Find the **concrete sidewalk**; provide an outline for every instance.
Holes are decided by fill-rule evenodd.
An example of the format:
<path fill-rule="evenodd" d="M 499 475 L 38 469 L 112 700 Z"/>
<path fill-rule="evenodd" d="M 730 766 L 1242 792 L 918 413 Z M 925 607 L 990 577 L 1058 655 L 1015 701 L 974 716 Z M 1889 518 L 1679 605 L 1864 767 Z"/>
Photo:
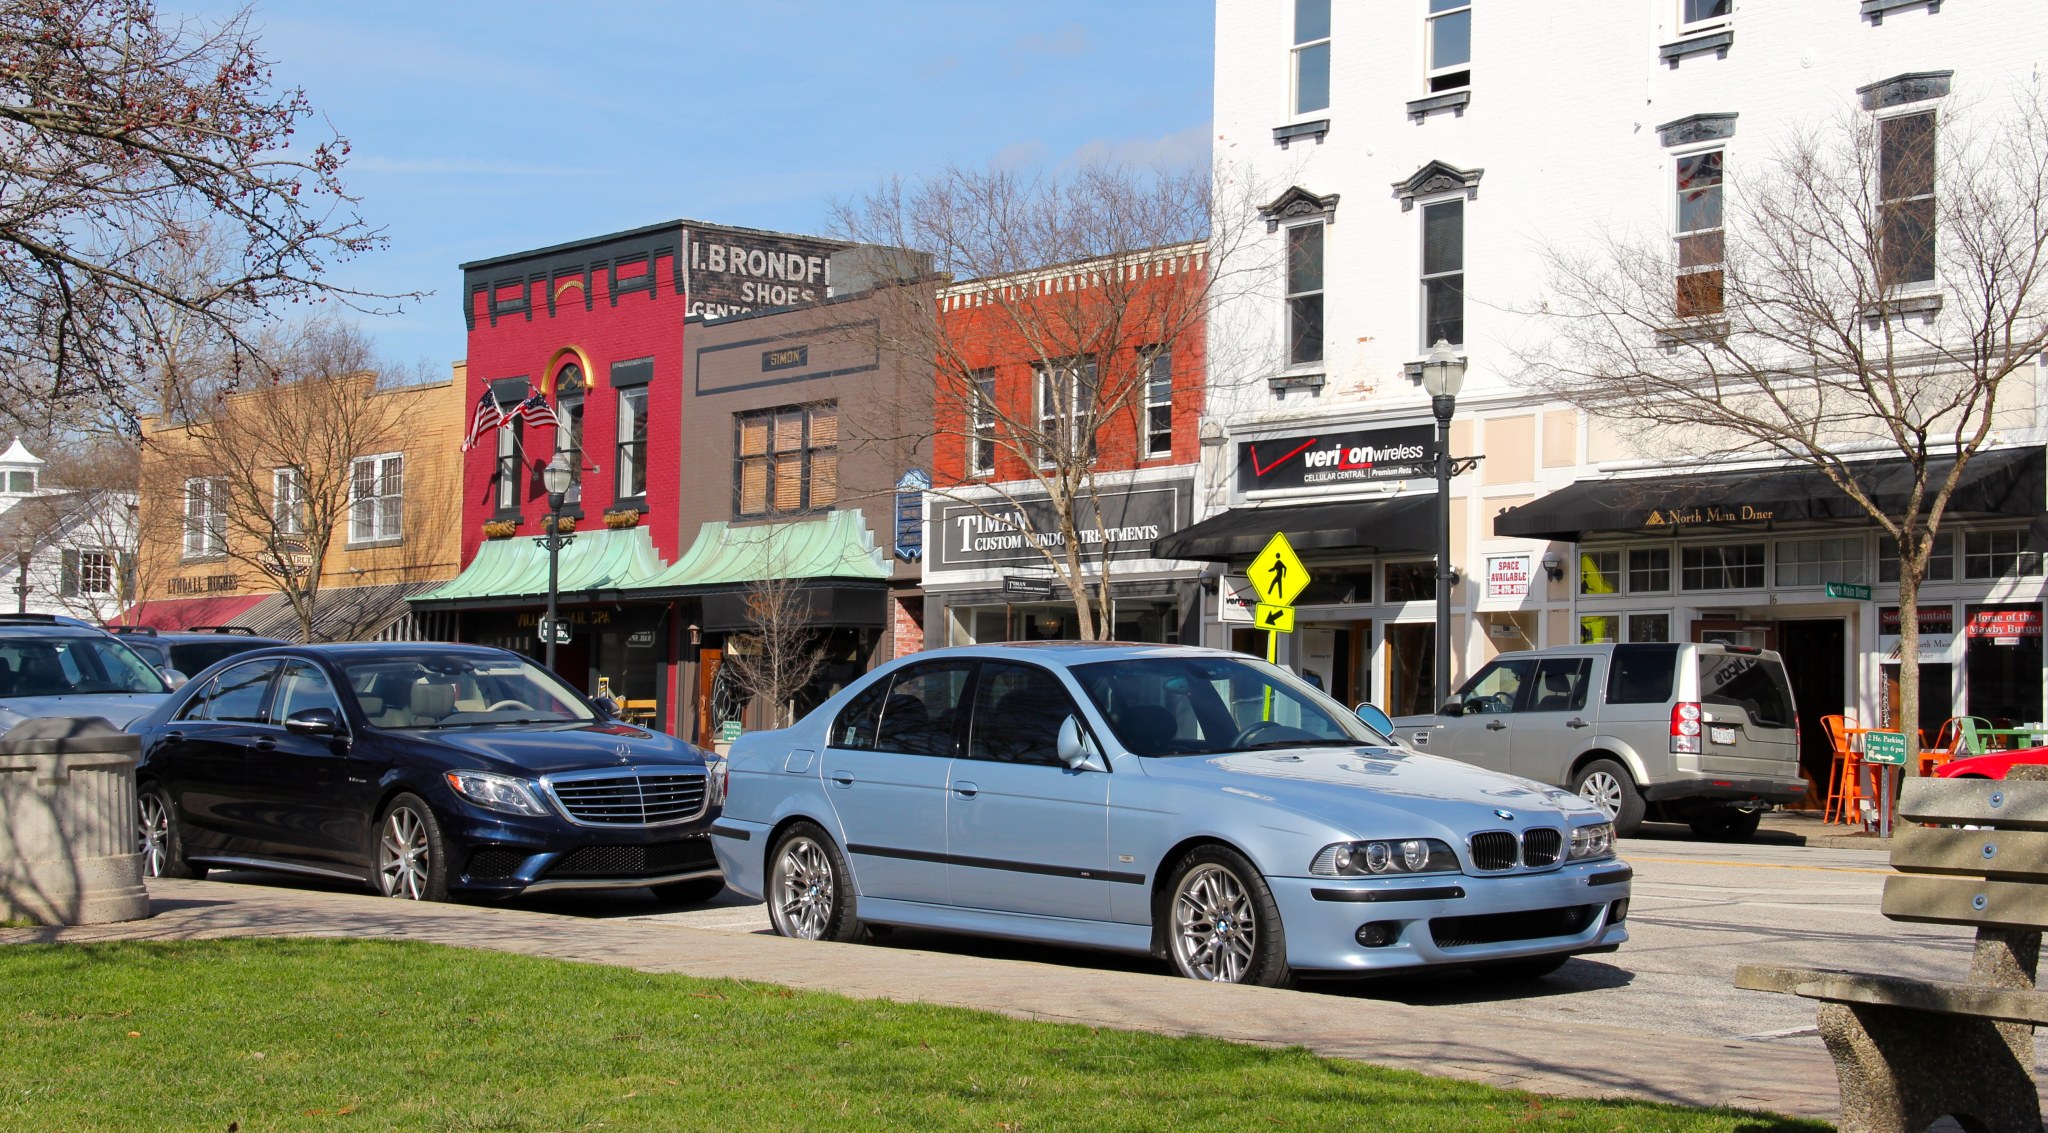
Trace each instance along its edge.
<path fill-rule="evenodd" d="M 1561 1096 L 1628 1096 L 1695 1106 L 1726 1105 L 1815 1118 L 1833 1118 L 1839 1101 L 1832 1064 L 1822 1051 L 1780 1044 L 1711 1039 L 1601 1023 L 1566 1025 L 1363 998 L 1199 983 L 1172 977 L 892 948 L 798 942 L 768 935 L 710 932 L 646 921 L 577 919 L 490 906 L 408 904 L 361 895 L 226 883 L 157 879 L 150 883 L 154 916 L 145 922 L 66 929 L 0 929 L 0 943 L 183 940 L 244 936 L 308 936 L 407 939 L 705 977 L 726 977 L 850 995 L 990 1010 L 1017 1017 L 1276 1045 L 1300 1045 L 1320 1054 Z"/>

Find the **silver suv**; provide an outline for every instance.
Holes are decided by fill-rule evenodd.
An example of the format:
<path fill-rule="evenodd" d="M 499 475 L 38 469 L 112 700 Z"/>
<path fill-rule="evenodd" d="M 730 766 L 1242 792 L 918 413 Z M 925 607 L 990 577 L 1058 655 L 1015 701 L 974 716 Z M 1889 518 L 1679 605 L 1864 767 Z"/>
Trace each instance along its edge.
<path fill-rule="evenodd" d="M 1611 814 L 1619 834 L 1632 834 L 1646 817 L 1687 822 L 1702 837 L 1742 840 L 1754 834 L 1763 811 L 1802 798 L 1807 783 L 1800 777 L 1795 709 L 1782 661 L 1775 652 L 1718 643 L 1584 645 L 1501 654 L 1467 681 L 1437 715 L 1395 720 L 1397 738 L 1417 749 L 1572 789 Z"/>

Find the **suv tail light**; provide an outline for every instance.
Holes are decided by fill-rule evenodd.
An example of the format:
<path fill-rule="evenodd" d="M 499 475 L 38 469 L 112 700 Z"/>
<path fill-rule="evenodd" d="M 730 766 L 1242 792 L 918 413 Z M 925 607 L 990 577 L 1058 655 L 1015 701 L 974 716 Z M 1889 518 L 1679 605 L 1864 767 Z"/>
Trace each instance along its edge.
<path fill-rule="evenodd" d="M 1673 706 L 1670 719 L 1670 750 L 1674 753 L 1684 753 L 1697 754 L 1701 752 L 1702 710 L 1699 702 L 1679 702 Z"/>

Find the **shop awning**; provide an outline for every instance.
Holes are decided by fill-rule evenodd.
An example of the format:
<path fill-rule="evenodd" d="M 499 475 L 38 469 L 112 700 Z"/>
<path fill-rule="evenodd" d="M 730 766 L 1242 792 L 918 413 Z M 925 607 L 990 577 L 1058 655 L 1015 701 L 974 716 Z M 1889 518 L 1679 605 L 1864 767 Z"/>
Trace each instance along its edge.
<path fill-rule="evenodd" d="M 1571 541 L 1596 533 L 1672 533 L 1699 526 L 1742 528 L 1790 523 L 1869 522 L 1866 513 L 1817 468 L 1778 468 L 1697 474 L 1580 481 L 1494 518 L 1495 536 Z M 2048 474 L 2042 446 L 1983 451 L 1970 459 L 1945 514 L 1949 516 L 1987 516 L 2040 517 L 2048 503 Z M 1911 467 L 1903 458 L 1857 464 L 1857 481 L 1880 507 L 1902 508 L 1911 486 Z M 1938 482 L 1954 466 L 1953 457 L 1930 461 L 1930 478 Z"/>
<path fill-rule="evenodd" d="M 858 509 L 837 511 L 819 519 L 737 526 L 721 520 L 704 523 L 696 540 L 676 563 L 641 585 L 651 590 L 686 590 L 738 586 L 765 579 L 854 579 L 886 581 L 892 571 Z"/>
<path fill-rule="evenodd" d="M 244 624 L 236 620 L 269 596 L 261 594 L 249 595 L 222 595 L 190 598 L 149 600 L 136 604 L 114 621 L 116 625 L 141 626 L 170 631 L 184 630 L 193 626 L 209 626 Z"/>
<path fill-rule="evenodd" d="M 1297 552 L 1335 551 L 1380 552 L 1431 551 L 1436 545 L 1436 498 L 1432 493 L 1347 502 L 1234 508 L 1153 542 L 1152 549 L 1157 558 L 1224 562 L 1255 557 L 1276 531 L 1284 531 Z"/>
<path fill-rule="evenodd" d="M 441 581 L 346 587 L 324 587 L 314 597 L 311 642 L 331 642 L 385 639 L 395 625 L 411 617 L 408 599 L 439 588 Z M 240 623 L 259 635 L 298 641 L 301 620 L 288 599 L 281 594 L 272 594 L 243 614 Z"/>
<path fill-rule="evenodd" d="M 475 606 L 514 598 L 543 598 L 547 592 L 548 554 L 530 535 L 485 541 L 468 567 L 447 584 L 409 599 L 415 605 Z M 559 553 L 557 591 L 563 594 L 607 593 L 644 586 L 664 569 L 645 527 L 578 531 L 573 541 Z"/>

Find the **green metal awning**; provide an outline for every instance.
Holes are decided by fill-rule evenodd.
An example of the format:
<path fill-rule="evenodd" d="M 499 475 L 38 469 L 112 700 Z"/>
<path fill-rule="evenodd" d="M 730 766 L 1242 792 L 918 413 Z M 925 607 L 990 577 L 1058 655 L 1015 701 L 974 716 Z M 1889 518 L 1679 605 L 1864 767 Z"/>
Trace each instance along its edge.
<path fill-rule="evenodd" d="M 663 572 L 664 566 L 654 548 L 647 527 L 578 532 L 559 557 L 558 591 L 563 594 L 638 589 Z M 414 604 L 473 603 L 483 600 L 544 597 L 547 591 L 548 554 L 532 537 L 486 540 L 468 567 L 444 586 L 411 599 Z"/>
<path fill-rule="evenodd" d="M 641 585 L 643 589 L 673 590 L 741 585 L 769 578 L 888 580 L 892 571 L 858 509 L 836 511 L 820 519 L 738 526 L 722 521 L 704 522 L 694 543 L 674 565 Z"/>

